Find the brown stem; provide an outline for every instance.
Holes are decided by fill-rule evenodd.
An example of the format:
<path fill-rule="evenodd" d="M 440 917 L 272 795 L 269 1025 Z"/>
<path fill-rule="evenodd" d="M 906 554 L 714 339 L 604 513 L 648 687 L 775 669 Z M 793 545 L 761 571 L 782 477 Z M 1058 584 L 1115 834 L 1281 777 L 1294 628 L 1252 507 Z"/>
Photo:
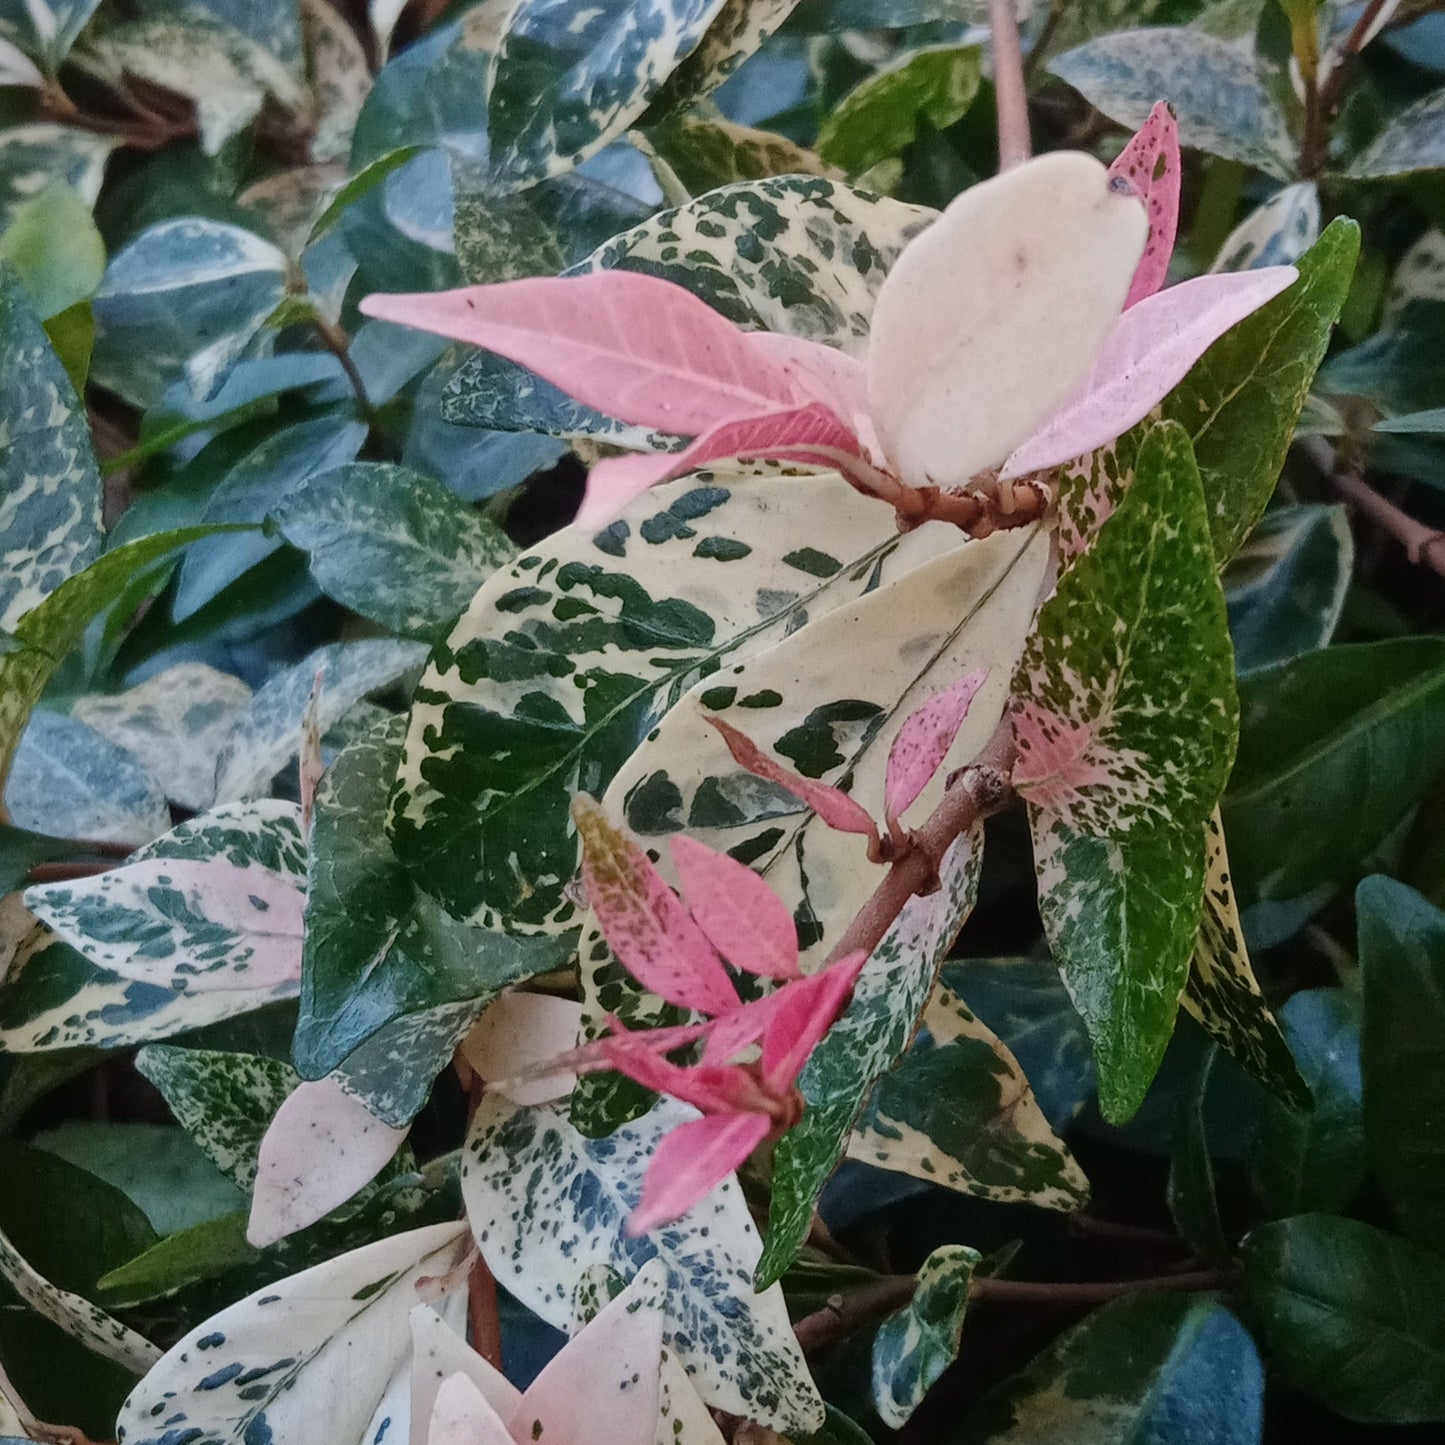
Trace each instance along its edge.
<path fill-rule="evenodd" d="M 989 20 L 992 42 L 999 141 L 999 168 L 1001 172 L 1027 161 L 1032 153 L 1024 68 L 1014 0 L 989 0 Z"/>
<path fill-rule="evenodd" d="M 1321 90 L 1316 74 L 1308 74 L 1304 81 L 1305 127 L 1300 149 L 1299 166 L 1302 176 L 1316 177 L 1325 169 L 1328 151 L 1328 130 L 1325 120 Z"/>
<path fill-rule="evenodd" d="M 1354 60 L 1364 46 L 1371 28 L 1389 0 L 1370 0 L 1341 47 L 1338 58 L 1320 85 L 1314 108 L 1317 131 L 1314 154 L 1302 149 L 1301 168 L 1306 177 L 1318 175 L 1327 162 L 1328 128 L 1338 108 L 1344 87 Z M 1307 110 L 1307 126 L 1306 147 L 1310 141 L 1309 130 L 1310 117 Z"/>
<path fill-rule="evenodd" d="M 42 862 L 35 865 L 26 874 L 27 884 L 39 884 L 71 881 L 92 877 L 109 871 L 117 865 L 111 862 Z"/>
<path fill-rule="evenodd" d="M 1079 1235 L 1105 1240 L 1174 1249 L 1183 1247 L 1178 1237 L 1166 1231 L 1152 1229 L 1120 1222 L 1101 1219 L 1086 1214 L 1076 1214 L 1069 1219 L 1069 1230 Z"/>
<path fill-rule="evenodd" d="M 1023 70 L 1025 81 L 1029 79 L 1046 53 L 1068 8 L 1069 0 L 1053 0 L 1047 17 L 1024 62 Z"/>
<path fill-rule="evenodd" d="M 369 425 L 374 424 L 375 411 L 369 398 L 364 381 L 350 354 L 349 341 L 344 331 L 321 315 L 314 313 L 311 319 L 314 328 L 326 349 L 336 358 L 346 375 L 354 391 L 359 409 Z"/>
<path fill-rule="evenodd" d="M 472 1348 L 495 1368 L 501 1371 L 502 1365 L 500 1324 L 495 1279 L 480 1252 L 472 1266 L 468 1279 L 468 1319 Z"/>

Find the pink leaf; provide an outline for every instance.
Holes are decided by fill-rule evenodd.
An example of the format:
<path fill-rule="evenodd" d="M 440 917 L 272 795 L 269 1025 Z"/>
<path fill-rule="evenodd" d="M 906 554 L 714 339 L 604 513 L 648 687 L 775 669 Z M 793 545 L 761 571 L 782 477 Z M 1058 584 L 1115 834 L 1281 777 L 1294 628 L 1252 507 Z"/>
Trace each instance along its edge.
<path fill-rule="evenodd" d="M 444 1380 L 437 1392 L 424 1440 L 427 1445 L 516 1445 L 515 1439 L 495 1410 L 475 1384 L 463 1374 L 457 1373 Z"/>
<path fill-rule="evenodd" d="M 363 314 L 479 345 L 531 370 L 581 402 L 627 422 L 695 436 L 722 421 L 797 403 L 800 399 L 784 366 L 752 347 L 743 331 L 678 285 L 642 274 L 616 270 L 575 277 L 526 279 L 436 293 L 367 296 L 360 305 Z"/>
<path fill-rule="evenodd" d="M 890 749 L 887 767 L 885 806 L 888 818 L 895 821 L 910 807 L 941 765 L 968 712 L 974 697 L 987 678 L 988 669 L 976 669 L 930 699 L 912 713 L 903 724 Z"/>
<path fill-rule="evenodd" d="M 497 1086 L 517 1104 L 532 1105 L 570 1094 L 575 1080 L 566 1063 L 578 1036 L 578 1010 L 574 1002 L 550 995 L 509 991 L 490 1003 L 459 1047 L 463 1058 L 485 1084 Z"/>
<path fill-rule="evenodd" d="M 319 1220 L 371 1181 L 394 1156 L 409 1132 L 386 1125 L 332 1077 L 303 1084 L 288 1097 L 274 1117 L 261 1143 L 247 1238 L 254 1246 L 265 1247 Z"/>
<path fill-rule="evenodd" d="M 1109 169 L 1109 177 L 1124 177 L 1145 204 L 1149 219 L 1149 236 L 1126 300 L 1126 309 L 1158 291 L 1164 282 L 1175 243 L 1180 207 L 1181 161 L 1177 125 L 1171 107 L 1161 100 Z"/>
<path fill-rule="evenodd" d="M 1213 342 L 1292 283 L 1298 274 L 1293 267 L 1271 267 L 1251 271 L 1201 276 L 1158 293 L 1123 313 L 1083 385 L 1035 434 L 1009 457 L 1000 475 L 1005 479 L 1027 475 L 1084 455 L 1113 440 L 1146 416 L 1176 386 Z"/>
<path fill-rule="evenodd" d="M 629 1031 L 616 1020 L 611 1020 L 614 1032 L 594 1045 L 613 1069 L 651 1090 L 679 1099 L 706 1113 L 770 1112 L 775 1102 L 752 1072 L 738 1065 L 705 1063 L 694 1065 L 675 1064 L 664 1056 L 668 1046 L 660 1037 L 671 1030 Z"/>
<path fill-rule="evenodd" d="M 738 1005 L 738 995 L 712 945 L 639 847 L 611 823 L 595 800 L 579 794 L 572 809 L 583 847 L 583 874 L 591 907 L 607 940 L 620 961 L 637 980 L 672 1004 L 710 1014 L 724 1013 Z"/>
<path fill-rule="evenodd" d="M 827 826 L 839 831 L 876 836 L 876 825 L 862 806 L 840 789 L 804 778 L 774 762 L 744 734 L 718 717 L 709 716 L 705 719 L 722 735 L 732 757 L 744 769 L 784 788 L 817 813 Z"/>
<path fill-rule="evenodd" d="M 412 1349 L 410 1379 L 411 1440 L 436 1445 L 435 1438 L 428 1440 L 428 1430 L 436 1402 L 445 1381 L 461 1375 L 473 1385 L 501 1422 L 511 1420 L 521 1402 L 522 1393 L 468 1345 L 434 1309 L 422 1304 L 412 1310 L 410 1320 Z M 467 1437 L 467 1445 L 477 1445 L 476 1436 Z"/>
<path fill-rule="evenodd" d="M 799 976 L 798 945 L 795 924 L 785 905 L 761 877 L 745 865 L 680 833 L 670 843 L 687 908 L 714 946 L 731 965 L 760 976 L 785 979 Z"/>
<path fill-rule="evenodd" d="M 822 402 L 859 429 L 868 418 L 867 371 L 863 362 L 834 347 L 775 332 L 747 333 L 749 344 L 785 367 L 800 395 Z"/>
<path fill-rule="evenodd" d="M 574 524 L 588 531 L 605 525 L 634 498 L 650 487 L 713 462 L 736 457 L 758 457 L 832 467 L 862 451 L 859 439 L 825 404 L 815 403 L 723 421 L 711 428 L 680 452 L 663 454 L 650 453 L 604 459 L 592 467 L 583 503 Z"/>
<path fill-rule="evenodd" d="M 686 1213 L 749 1157 L 771 1130 L 771 1119 L 764 1115 L 717 1115 L 690 1121 L 671 1131 L 657 1148 L 645 1178 L 641 1199 L 627 1222 L 624 1233 L 635 1238 Z"/>
<path fill-rule="evenodd" d="M 869 955 L 862 950 L 839 960 L 817 975 L 785 987 L 779 994 L 787 996 L 786 1003 L 776 1009 L 769 1023 L 763 1044 L 762 1068 L 764 1080 L 768 1087 L 781 1093 L 791 1088 L 814 1049 L 831 1027 L 844 1006 Z"/>

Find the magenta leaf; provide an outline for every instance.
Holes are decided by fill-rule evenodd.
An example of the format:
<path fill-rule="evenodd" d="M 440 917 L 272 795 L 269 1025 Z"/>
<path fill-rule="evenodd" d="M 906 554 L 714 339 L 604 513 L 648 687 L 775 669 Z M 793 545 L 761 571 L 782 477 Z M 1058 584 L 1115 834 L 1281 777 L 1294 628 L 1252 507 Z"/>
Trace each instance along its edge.
<path fill-rule="evenodd" d="M 773 1011 L 763 1042 L 762 1069 L 765 1084 L 780 1093 L 792 1087 L 806 1062 L 846 1004 L 858 976 L 870 955 L 864 950 L 843 957 L 815 976 L 785 986 L 777 996 L 787 998 Z"/>
<path fill-rule="evenodd" d="M 734 457 L 756 457 L 833 467 L 862 452 L 861 442 L 851 429 L 827 406 L 817 401 L 801 406 L 730 419 L 713 426 L 679 453 L 651 453 L 605 459 L 595 464 L 590 472 L 586 495 L 574 523 L 585 530 L 605 526 L 627 503 L 650 487 L 713 462 Z"/>
<path fill-rule="evenodd" d="M 870 815 L 851 797 L 837 788 L 804 778 L 774 762 L 744 734 L 718 717 L 709 716 L 705 719 L 720 732 L 734 760 L 746 770 L 787 790 L 813 810 L 827 826 L 839 831 L 876 836 L 876 827 Z"/>
<path fill-rule="evenodd" d="M 627 1221 L 624 1233 L 635 1238 L 686 1213 L 747 1159 L 772 1130 L 771 1118 L 761 1114 L 713 1114 L 679 1125 L 662 1140 L 647 1171 L 640 1202 Z"/>
<path fill-rule="evenodd" d="M 886 815 L 890 821 L 898 819 L 913 803 L 941 765 L 968 712 L 974 697 L 987 678 L 988 669 L 976 669 L 924 703 L 907 718 L 893 742 L 888 759 L 885 792 Z"/>
<path fill-rule="evenodd" d="M 680 833 L 671 840 L 671 849 L 688 911 L 723 957 L 735 967 L 765 977 L 785 979 L 799 976 L 799 954 L 796 929 L 788 909 L 763 879 L 749 867 Z"/>
<path fill-rule="evenodd" d="M 583 794 L 574 799 L 573 814 L 583 846 L 583 874 L 590 904 L 602 933 L 624 967 L 644 986 L 676 1006 L 719 1015 L 737 1007 L 739 999 L 723 965 L 710 942 L 640 848 L 611 822 L 597 803 Z"/>
<path fill-rule="evenodd" d="M 751 346 L 745 333 L 683 288 L 655 277 L 619 270 L 566 278 L 535 278 L 435 293 L 371 295 L 361 302 L 363 314 L 481 346 L 530 369 L 580 402 L 627 422 L 687 435 L 701 434 L 719 422 L 796 404 L 801 400 L 784 365 Z"/>
<path fill-rule="evenodd" d="M 1177 124 L 1170 105 L 1161 100 L 1109 169 L 1109 177 L 1124 177 L 1144 203 L 1149 217 L 1149 237 L 1136 271 L 1125 303 L 1126 309 L 1158 291 L 1164 283 L 1176 238 L 1180 205 L 1181 163 Z"/>
<path fill-rule="evenodd" d="M 1288 266 L 1202 276 L 1155 294 L 1123 313 L 1082 386 L 1038 431 L 1009 457 L 1000 475 L 1005 479 L 1027 475 L 1084 455 L 1113 440 L 1145 417 L 1178 384 L 1208 347 L 1233 326 L 1292 284 L 1298 273 Z"/>

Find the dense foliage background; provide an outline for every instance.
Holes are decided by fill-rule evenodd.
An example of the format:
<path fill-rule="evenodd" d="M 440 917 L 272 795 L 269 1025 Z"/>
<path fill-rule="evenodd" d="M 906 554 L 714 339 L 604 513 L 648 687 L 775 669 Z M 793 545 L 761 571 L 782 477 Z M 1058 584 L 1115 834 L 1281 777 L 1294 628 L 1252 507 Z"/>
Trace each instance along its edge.
<path fill-rule="evenodd" d="M 361 296 L 556 273 L 596 253 L 691 284 L 744 325 L 796 308 L 845 333 L 862 304 L 847 278 L 881 271 L 922 217 L 996 169 L 998 140 L 985 17 L 963 0 L 594 0 L 479 0 L 0 0 L 0 554 L 0 753 L 14 745 L 0 856 L 0 1363 L 34 1414 L 104 1441 L 147 1356 L 259 1287 L 392 1233 L 458 1217 L 455 1159 L 469 1104 L 452 1072 L 377 1070 L 373 1098 L 413 1125 L 408 1151 L 345 1209 L 279 1244 L 247 1244 L 244 1213 L 260 1134 L 298 1077 L 320 1077 L 398 1020 L 422 1059 L 476 1011 L 437 900 L 477 922 L 489 901 L 447 845 L 400 840 L 425 889 L 397 862 L 383 826 L 409 699 L 426 659 L 495 568 L 568 522 L 608 429 L 553 390 L 433 337 L 360 317 Z M 966 1191 L 850 1160 L 830 1180 L 809 1245 L 781 1278 L 831 1415 L 818 1440 L 1137 1442 L 1432 1438 L 1445 1414 L 1445 648 L 1440 636 L 1445 508 L 1445 18 L 1428 2 L 1038 0 L 1022 17 L 1035 149 L 1085 148 L 1109 160 L 1158 98 L 1173 103 L 1186 155 L 1176 277 L 1299 259 L 1339 215 L 1361 224 L 1360 260 L 1270 508 L 1223 574 L 1242 706 L 1240 748 L 1222 812 L 1249 952 L 1314 1108 L 1279 1098 L 1183 1016 L 1144 1104 L 1126 1124 L 1104 1122 L 1088 1040 L 1043 942 L 1023 810 L 992 819 L 979 902 L 943 980 L 1012 1051 L 1068 1151 L 1025 1180 Z M 301 837 L 267 799 L 296 800 L 304 720 L 349 761 L 323 783 L 311 840 L 334 954 L 308 961 L 301 993 L 267 980 L 222 994 L 130 983 L 103 965 L 125 951 L 226 948 L 213 920 L 88 914 L 95 951 L 76 951 L 25 913 L 18 889 L 90 878 L 166 834 L 162 860 L 227 854 L 304 876 Z M 987 1181 L 998 1102 L 967 1095 L 970 1066 L 935 1017 L 873 1107 L 882 1136 L 902 1117 Z M 508 1371 L 529 1378 L 561 1337 L 503 1292 Z M 130 1369 L 56 1325 L 90 1301 L 140 1342 Z M 494 966 L 499 984 L 568 962 L 534 940 Z M 742 181 L 683 225 L 636 228 L 667 207 Z M 227 804 L 242 810 L 191 840 L 172 826 Z M 425 970 L 376 948 L 388 927 L 416 943 Z M 492 825 L 532 848 L 524 809 Z M 788 211 L 798 193 L 819 199 L 814 221 Z M 743 1185 L 765 1217 L 763 1170 Z"/>

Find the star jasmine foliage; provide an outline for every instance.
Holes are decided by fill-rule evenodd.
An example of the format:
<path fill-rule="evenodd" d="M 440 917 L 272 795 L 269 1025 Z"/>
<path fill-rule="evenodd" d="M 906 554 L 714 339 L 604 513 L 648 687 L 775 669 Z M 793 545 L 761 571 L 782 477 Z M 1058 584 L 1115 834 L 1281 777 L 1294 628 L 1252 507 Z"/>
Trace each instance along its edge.
<path fill-rule="evenodd" d="M 886 1445 L 1280 1445 L 1311 1433 L 1354 1442 L 1445 1424 L 1445 807 L 1443 236 L 1436 226 L 1445 71 L 1429 5 L 965 5 L 925 0 L 29 0 L 0 4 L 0 1382 L 0 1445 Z"/>

